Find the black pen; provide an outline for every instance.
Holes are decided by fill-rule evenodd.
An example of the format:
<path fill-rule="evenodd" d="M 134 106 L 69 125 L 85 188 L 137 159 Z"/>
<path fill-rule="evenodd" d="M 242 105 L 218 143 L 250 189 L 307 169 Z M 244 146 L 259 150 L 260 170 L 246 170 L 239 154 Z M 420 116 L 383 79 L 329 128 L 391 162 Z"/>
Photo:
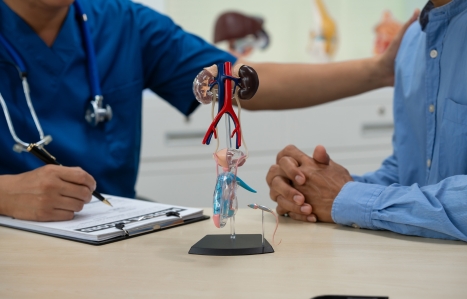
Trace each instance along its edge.
<path fill-rule="evenodd" d="M 43 148 L 38 147 L 36 144 L 32 143 L 28 146 L 27 151 L 29 152 L 38 158 L 46 164 L 47 164 L 62 165 L 56 161 L 56 158 L 49 153 Z M 101 194 L 94 190 L 92 193 L 93 197 L 94 196 L 104 203 L 112 207 L 111 203 L 101 195 Z"/>

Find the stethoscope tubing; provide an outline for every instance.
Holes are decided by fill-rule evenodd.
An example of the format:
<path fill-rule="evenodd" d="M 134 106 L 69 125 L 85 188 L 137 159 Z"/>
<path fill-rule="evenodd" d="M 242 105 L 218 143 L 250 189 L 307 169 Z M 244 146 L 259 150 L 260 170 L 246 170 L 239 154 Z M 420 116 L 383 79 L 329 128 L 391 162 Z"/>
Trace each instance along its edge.
<path fill-rule="evenodd" d="M 100 86 L 95 51 L 91 36 L 90 30 L 87 24 L 87 16 L 84 12 L 78 0 L 75 0 L 73 4 L 80 28 L 84 44 L 86 54 L 88 75 L 91 88 L 91 92 L 94 100 L 98 108 L 102 103 L 103 98 Z M 14 62 L 15 67 L 19 70 L 26 101 L 32 117 L 39 133 L 40 141 L 35 144 L 39 145 L 47 144 L 53 139 L 49 136 L 45 136 L 37 116 L 30 97 L 29 85 L 27 81 L 27 72 L 25 64 L 19 54 L 0 32 L 0 42 L 4 47 Z M 5 101 L 0 92 L 0 103 L 3 109 L 9 130 L 18 147 L 26 148 L 29 144 L 23 141 L 17 136 Z"/>
<path fill-rule="evenodd" d="M 15 141 L 17 143 L 21 145 L 26 148 L 29 144 L 23 141 L 16 135 L 7 106 L 3 97 L 0 92 L 0 103 L 3 109 L 5 117 L 10 133 Z"/>
<path fill-rule="evenodd" d="M 0 43 L 5 47 L 7 51 L 14 61 L 14 64 L 15 62 L 17 68 L 20 70 L 21 74 L 21 76 L 26 76 L 26 69 L 25 65 L 22 60 L 18 53 L 15 51 L 8 41 L 4 38 L 2 34 L 0 32 Z"/>
<path fill-rule="evenodd" d="M 80 3 L 76 0 L 75 0 L 73 4 L 75 8 L 76 12 L 75 12 L 78 18 L 81 31 L 83 37 L 86 54 L 88 65 L 88 73 L 90 80 L 91 88 L 94 100 L 98 96 L 103 96 L 100 88 L 98 71 L 94 46 L 93 44 L 89 27 L 87 24 L 87 15 L 84 13 Z"/>

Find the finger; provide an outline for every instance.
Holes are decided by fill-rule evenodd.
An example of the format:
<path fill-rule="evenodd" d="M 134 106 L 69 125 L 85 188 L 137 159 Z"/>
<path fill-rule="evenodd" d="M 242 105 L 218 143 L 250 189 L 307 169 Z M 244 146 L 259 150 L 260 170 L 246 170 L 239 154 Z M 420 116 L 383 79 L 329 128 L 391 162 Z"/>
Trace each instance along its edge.
<path fill-rule="evenodd" d="M 316 220 L 316 218 L 314 214 L 306 215 L 297 214 L 289 211 L 290 210 L 285 209 L 282 207 L 278 205 L 276 208 L 276 211 L 278 215 L 290 217 L 290 214 L 295 215 L 293 219 L 306 221 L 307 217 L 313 216 Z"/>
<path fill-rule="evenodd" d="M 70 220 L 74 218 L 74 212 L 66 210 L 56 209 L 52 209 L 50 210 L 45 210 L 37 211 L 35 214 L 35 221 L 63 221 Z"/>
<path fill-rule="evenodd" d="M 295 220 L 307 222 L 311 222 L 313 223 L 317 222 L 317 219 L 315 215 L 314 214 L 306 215 L 297 214 L 289 211 L 288 216 L 291 218 Z"/>
<path fill-rule="evenodd" d="M 277 214 L 283 216 L 281 215 L 287 214 L 287 216 L 295 220 L 307 222 L 313 222 L 313 223 L 317 221 L 316 215 L 313 214 L 307 215 L 298 214 L 287 210 L 282 207 L 278 205 L 276 208 Z"/>
<path fill-rule="evenodd" d="M 280 166 L 276 164 L 271 166 L 267 174 L 266 179 L 267 183 L 270 188 L 270 198 L 274 201 L 276 201 L 277 196 L 281 195 L 288 199 L 293 200 L 299 205 L 303 204 L 305 199 L 303 195 L 298 191 L 292 187 L 284 171 L 280 167 Z"/>
<path fill-rule="evenodd" d="M 317 147 L 316 145 L 313 155 L 313 159 L 317 162 L 321 164 L 329 165 L 330 161 L 330 158 L 326 150 L 323 145 L 318 145 Z"/>
<path fill-rule="evenodd" d="M 297 190 L 291 186 L 286 178 L 280 176 L 276 176 L 273 180 L 270 187 L 270 196 L 272 200 L 276 201 L 277 197 L 281 196 L 289 201 L 295 205 L 302 205 L 305 200 L 304 196 Z"/>
<path fill-rule="evenodd" d="M 87 187 L 91 192 L 95 190 L 96 188 L 96 183 L 93 177 L 89 174 L 79 167 L 60 167 L 59 176 L 63 181 L 71 183 L 78 185 L 82 185 Z"/>
<path fill-rule="evenodd" d="M 420 13 L 420 10 L 416 9 L 409 20 L 403 25 L 393 40 L 388 47 L 387 51 L 397 51 L 399 47 L 403 37 L 406 31 L 414 21 L 416 21 Z"/>
<path fill-rule="evenodd" d="M 299 164 L 298 163 L 294 158 L 287 156 L 283 156 L 278 162 L 278 164 L 281 170 L 287 177 L 289 179 L 295 182 L 300 185 L 302 185 L 306 182 L 305 176 L 299 168 Z"/>
<path fill-rule="evenodd" d="M 62 182 L 60 185 L 59 190 L 59 194 L 62 196 L 72 198 L 83 202 L 83 204 L 89 202 L 92 198 L 92 192 L 88 187 L 83 185 L 79 185 L 67 182 Z"/>
<path fill-rule="evenodd" d="M 277 204 L 276 211 L 278 215 L 284 216 L 284 215 L 289 213 L 289 211 L 278 205 Z"/>
<path fill-rule="evenodd" d="M 271 166 L 266 176 L 266 180 L 269 187 L 271 188 L 272 183 L 273 179 L 277 176 L 286 177 L 285 173 L 283 171 L 280 167 L 279 165 L 275 164 Z"/>
<path fill-rule="evenodd" d="M 290 157 L 294 159 L 298 162 L 298 166 L 299 166 L 306 162 L 310 160 L 311 157 L 310 157 L 293 145 L 287 145 L 283 150 L 279 152 L 276 158 L 276 164 L 278 164 L 278 162 L 282 157 L 286 156 Z"/>
<path fill-rule="evenodd" d="M 84 206 L 85 202 L 85 201 L 78 199 L 70 197 L 64 196 L 62 196 L 56 200 L 53 204 L 54 209 L 57 209 L 72 212 L 78 212 L 82 210 Z"/>
<path fill-rule="evenodd" d="M 415 9 L 410 19 L 404 23 L 404 24 L 401 29 L 401 32 L 398 32 L 402 35 L 404 35 L 406 30 L 410 27 L 411 24 L 417 20 L 420 14 L 420 10 L 419 9 Z"/>
<path fill-rule="evenodd" d="M 307 203 L 302 204 L 304 205 L 297 205 L 296 203 L 289 200 L 279 195 L 276 199 L 278 206 L 280 206 L 283 211 L 287 211 L 303 215 L 310 215 L 312 212 L 312 206 Z"/>

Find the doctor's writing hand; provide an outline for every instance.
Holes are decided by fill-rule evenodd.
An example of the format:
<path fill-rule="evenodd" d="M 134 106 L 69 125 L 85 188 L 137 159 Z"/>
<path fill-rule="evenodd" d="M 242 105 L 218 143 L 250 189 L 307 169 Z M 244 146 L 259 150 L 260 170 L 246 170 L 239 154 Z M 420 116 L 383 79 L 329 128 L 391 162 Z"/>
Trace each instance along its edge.
<path fill-rule="evenodd" d="M 83 206 L 91 200 L 93 191 L 96 187 L 96 183 L 92 176 L 87 173 L 79 167 L 68 167 L 52 165 L 47 165 L 31 171 L 16 175 L 4 175 L 0 176 L 0 214 L 1 214 L 24 220 L 43 221 L 60 221 L 73 219 L 74 213 L 82 210 Z"/>

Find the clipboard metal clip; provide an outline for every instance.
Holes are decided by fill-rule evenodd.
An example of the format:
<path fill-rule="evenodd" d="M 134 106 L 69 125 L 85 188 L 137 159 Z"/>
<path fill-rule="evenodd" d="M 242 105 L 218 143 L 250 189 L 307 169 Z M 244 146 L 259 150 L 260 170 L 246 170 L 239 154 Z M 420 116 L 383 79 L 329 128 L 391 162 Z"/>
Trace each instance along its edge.
<path fill-rule="evenodd" d="M 118 229 L 120 229 L 124 231 L 125 232 L 125 236 L 129 236 L 129 232 L 123 227 L 125 226 L 124 223 L 118 223 L 114 226 Z"/>
<path fill-rule="evenodd" d="M 183 223 L 183 220 L 179 212 L 170 211 L 165 214 L 159 216 L 159 217 L 164 216 L 166 217 L 175 216 L 179 218 L 179 220 L 173 221 L 169 221 L 165 223 L 161 224 L 156 224 L 152 226 L 147 226 L 131 232 L 126 229 L 125 228 L 125 224 L 122 222 L 116 224 L 115 227 L 125 232 L 125 236 L 130 237 L 148 232 L 154 231 L 163 228 L 178 224 Z M 138 221 L 142 221 L 148 219 L 153 219 L 151 218 L 147 218 L 143 216 L 138 219 Z"/>

